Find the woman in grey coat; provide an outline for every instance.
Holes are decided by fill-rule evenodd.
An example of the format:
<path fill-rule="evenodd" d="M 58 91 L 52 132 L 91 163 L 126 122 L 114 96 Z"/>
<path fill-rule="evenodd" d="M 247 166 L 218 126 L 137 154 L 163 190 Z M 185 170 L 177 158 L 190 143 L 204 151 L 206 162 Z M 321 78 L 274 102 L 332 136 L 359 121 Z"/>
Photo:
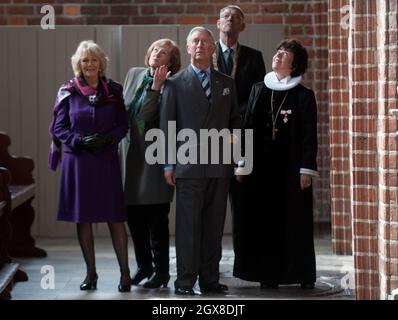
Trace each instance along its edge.
<path fill-rule="evenodd" d="M 179 48 L 174 41 L 167 39 L 160 39 L 151 44 L 147 51 L 145 62 L 146 68 L 131 68 L 127 74 L 124 86 L 124 99 L 129 118 L 129 132 L 121 144 L 120 152 L 129 230 L 133 240 L 138 269 L 132 279 L 132 284 L 137 285 L 145 278 L 150 279 L 142 285 L 146 288 L 158 288 L 162 285 L 166 287 L 170 278 L 169 273 L 169 221 L 168 216 L 173 195 L 173 189 L 166 183 L 163 173 L 163 164 L 148 164 L 145 159 L 146 148 L 153 142 L 144 140 L 146 131 L 155 128 L 159 128 L 159 102 L 163 85 L 169 76 L 177 72 L 181 65 Z"/>

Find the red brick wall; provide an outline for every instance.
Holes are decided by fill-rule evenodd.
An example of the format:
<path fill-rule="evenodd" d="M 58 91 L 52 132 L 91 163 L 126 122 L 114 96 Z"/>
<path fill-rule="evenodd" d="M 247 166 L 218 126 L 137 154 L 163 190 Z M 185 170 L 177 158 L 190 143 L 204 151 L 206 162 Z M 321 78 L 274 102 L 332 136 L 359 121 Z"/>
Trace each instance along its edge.
<path fill-rule="evenodd" d="M 378 108 L 379 112 L 378 121 L 378 156 L 379 170 L 378 174 L 379 186 L 378 230 L 379 234 L 379 244 L 378 248 L 379 252 L 380 298 L 385 300 L 392 290 L 398 289 L 398 183 L 397 179 L 398 173 L 398 139 L 397 135 L 398 127 L 397 125 L 398 121 L 391 117 L 389 110 L 398 107 L 397 91 L 398 85 L 398 51 L 397 49 L 398 41 L 397 37 L 398 33 L 398 5 L 396 0 L 388 0 L 379 2 L 377 7 L 379 28 L 378 33 L 378 51 L 379 61 L 378 65 L 379 77 L 379 91 Z"/>
<path fill-rule="evenodd" d="M 332 212 L 334 248 L 338 254 L 353 251 L 355 267 L 356 299 L 386 299 L 393 289 L 398 288 L 398 253 L 397 166 L 397 121 L 389 115 L 389 110 L 397 107 L 397 83 L 398 55 L 397 4 L 397 0 L 364 1 L 332 0 L 329 7 L 330 26 L 329 40 L 330 52 L 330 114 L 331 144 Z M 344 16 L 339 9 L 348 4 L 352 5 L 349 17 L 352 26 L 347 30 L 342 29 L 338 22 Z M 352 229 L 352 249 L 350 245 Z"/>
<path fill-rule="evenodd" d="M 323 0 L 304 1 L 280 0 L 253 0 L 245 1 L 223 0 L 87 0 L 83 1 L 71 0 L 0 0 L 1 24 L 19 24 L 24 25 L 37 24 L 41 16 L 40 9 L 43 5 L 48 4 L 54 6 L 57 17 L 57 24 L 171 24 L 212 24 L 216 22 L 220 8 L 231 3 L 237 3 L 247 15 L 246 23 L 267 24 L 289 24 L 301 26 L 294 33 L 315 34 L 309 26 L 314 23 L 319 24 L 325 22 L 327 1 Z M 324 12 L 316 17 L 314 13 Z"/>
<path fill-rule="evenodd" d="M 318 140 L 319 144 L 318 163 L 318 168 L 321 178 L 315 181 L 314 186 L 315 212 L 316 220 L 321 221 L 330 221 L 330 166 L 329 123 L 329 105 L 328 94 L 329 86 L 328 79 L 329 75 L 328 70 L 328 1 L 283 1 L 289 4 L 289 14 L 282 14 L 283 23 L 286 27 L 285 33 L 287 37 L 293 37 L 298 39 L 305 45 L 308 50 L 310 59 L 310 66 L 308 72 L 305 76 L 305 84 L 312 88 L 315 92 L 317 100 L 318 114 Z"/>

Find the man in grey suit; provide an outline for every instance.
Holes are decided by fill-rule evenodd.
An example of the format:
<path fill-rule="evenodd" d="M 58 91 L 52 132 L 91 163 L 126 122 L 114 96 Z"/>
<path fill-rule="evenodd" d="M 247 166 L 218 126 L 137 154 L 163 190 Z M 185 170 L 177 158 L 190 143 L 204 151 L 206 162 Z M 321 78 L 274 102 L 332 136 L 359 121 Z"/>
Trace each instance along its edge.
<path fill-rule="evenodd" d="M 168 184 L 176 186 L 176 234 L 177 278 L 175 282 L 175 293 L 181 295 L 195 295 L 193 288 L 198 277 L 201 292 L 222 293 L 228 290 L 227 286 L 219 283 L 219 264 L 222 252 L 221 246 L 225 217 L 227 198 L 230 180 L 233 175 L 233 165 L 220 163 L 222 158 L 219 163 L 202 163 L 208 161 L 202 161 L 183 163 L 178 158 L 175 165 L 165 165 L 165 177 Z M 239 112 L 235 86 L 233 79 L 217 71 L 210 68 L 211 57 L 215 50 L 214 38 L 210 30 L 203 27 L 195 27 L 189 33 L 187 39 L 187 51 L 191 58 L 191 64 L 166 82 L 161 103 L 161 129 L 169 136 L 168 127 L 170 120 L 175 122 L 177 133 L 183 129 L 188 129 L 195 133 L 196 137 L 200 137 L 200 131 L 204 129 L 214 129 L 218 132 L 224 129 L 241 129 L 241 118 Z M 197 158 L 208 150 L 204 150 L 204 144 L 202 140 L 195 145 Z M 185 143 L 177 141 L 177 151 Z"/>

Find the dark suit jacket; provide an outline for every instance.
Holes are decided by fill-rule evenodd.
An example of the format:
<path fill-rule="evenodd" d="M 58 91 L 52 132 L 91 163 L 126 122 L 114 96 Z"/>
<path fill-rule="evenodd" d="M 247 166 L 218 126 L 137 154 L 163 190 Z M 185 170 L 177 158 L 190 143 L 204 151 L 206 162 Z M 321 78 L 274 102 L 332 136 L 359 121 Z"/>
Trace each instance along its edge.
<path fill-rule="evenodd" d="M 183 144 L 186 148 L 188 142 L 189 144 L 196 147 L 198 164 L 182 164 L 177 161 L 174 172 L 176 178 L 221 178 L 233 176 L 233 164 L 222 164 L 222 157 L 220 156 L 220 164 L 203 164 L 199 164 L 199 156 L 204 151 L 203 147 L 200 143 L 200 129 L 215 129 L 220 132 L 223 129 L 228 129 L 232 132 L 233 129 L 241 129 L 242 123 L 238 108 L 235 85 L 233 79 L 215 70 L 211 70 L 211 91 L 212 103 L 210 104 L 205 94 L 201 84 L 191 65 L 190 65 L 166 81 L 161 101 L 161 114 L 160 127 L 166 135 L 166 143 L 168 134 L 168 121 L 176 121 L 176 125 L 177 135 L 181 129 L 191 129 L 196 135 L 198 141 L 177 141 L 177 151 Z M 219 154 L 222 155 L 222 143 L 220 143 Z M 168 158 L 166 152 L 166 164 Z"/>
<path fill-rule="evenodd" d="M 258 82 L 263 81 L 266 71 L 265 66 L 261 52 L 252 48 L 238 44 L 239 53 L 235 78 L 239 108 L 240 113 L 244 119 L 244 117 L 247 106 L 248 99 L 253 85 Z M 221 46 L 218 41 L 216 44 L 216 50 L 217 66 L 219 71 L 225 73 L 225 66 Z"/>

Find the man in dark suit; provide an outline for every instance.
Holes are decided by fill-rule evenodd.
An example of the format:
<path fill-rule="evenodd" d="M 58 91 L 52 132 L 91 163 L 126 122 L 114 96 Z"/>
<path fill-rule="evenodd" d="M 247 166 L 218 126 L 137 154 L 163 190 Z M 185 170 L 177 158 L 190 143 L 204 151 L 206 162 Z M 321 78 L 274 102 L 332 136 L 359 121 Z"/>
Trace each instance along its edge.
<path fill-rule="evenodd" d="M 239 44 L 239 34 L 245 29 L 244 14 L 238 5 L 228 5 L 220 10 L 220 17 L 217 22 L 217 26 L 219 30 L 219 40 L 216 44 L 216 52 L 213 56 L 212 60 L 214 69 L 219 70 L 224 73 L 231 76 L 235 81 L 240 113 L 243 121 L 245 116 L 248 100 L 253 84 L 263 81 L 266 72 L 263 57 L 261 52 L 252 48 Z M 247 238 L 246 229 L 242 228 L 241 218 L 244 217 L 246 208 L 244 198 L 244 185 L 232 178 L 230 186 L 230 199 L 232 215 L 233 233 L 233 240 L 235 260 L 244 259 L 244 254 L 241 250 L 245 250 L 244 242 Z"/>
<path fill-rule="evenodd" d="M 217 22 L 217 27 L 219 30 L 219 41 L 216 42 L 216 52 L 213 56 L 212 62 L 214 68 L 232 77 L 235 81 L 240 112 L 243 120 L 245 115 L 248 100 L 253 84 L 259 82 L 263 81 L 266 72 L 263 57 L 261 52 L 247 46 L 242 45 L 238 42 L 240 33 L 245 29 L 244 15 L 241 9 L 235 5 L 228 5 L 220 10 L 220 17 Z"/>
<path fill-rule="evenodd" d="M 170 165 L 169 161 L 165 168 L 165 176 L 167 183 L 176 187 L 176 234 L 177 278 L 175 282 L 175 293 L 181 295 L 195 295 L 193 288 L 198 277 L 201 292 L 223 293 L 228 290 L 227 286 L 219 283 L 219 263 L 222 251 L 221 245 L 225 218 L 226 206 L 230 180 L 233 175 L 233 165 L 219 162 L 214 164 L 209 161 L 210 155 L 203 161 L 203 154 L 211 150 L 202 139 L 194 142 L 177 140 L 177 156 L 187 144 L 199 160 L 185 163 L 178 157 L 175 165 Z M 190 32 L 187 38 L 187 51 L 191 58 L 191 64 L 166 82 L 161 102 L 161 128 L 169 138 L 169 122 L 174 120 L 178 134 L 183 129 L 192 131 L 196 137 L 200 137 L 203 129 L 220 131 L 224 129 L 241 129 L 241 124 L 234 81 L 230 78 L 219 72 L 210 68 L 211 57 L 215 50 L 214 38 L 210 30 L 203 27 L 195 27 Z M 216 152 L 224 154 L 221 149 Z"/>

